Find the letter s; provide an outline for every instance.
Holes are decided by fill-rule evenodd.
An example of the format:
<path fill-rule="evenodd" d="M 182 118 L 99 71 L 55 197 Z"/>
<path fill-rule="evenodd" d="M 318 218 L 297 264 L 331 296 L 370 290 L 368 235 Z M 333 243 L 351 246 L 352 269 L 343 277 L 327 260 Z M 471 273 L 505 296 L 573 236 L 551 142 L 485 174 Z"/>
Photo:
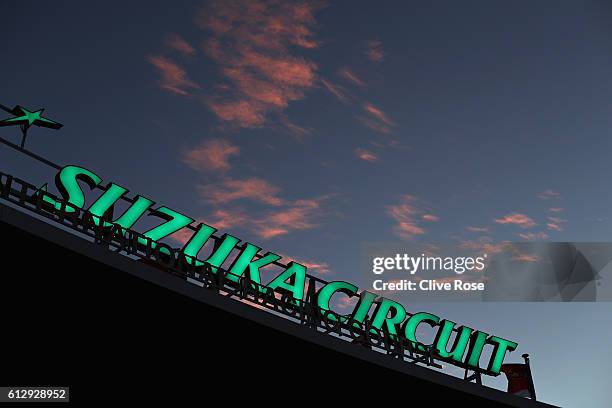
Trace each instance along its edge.
<path fill-rule="evenodd" d="M 55 180 L 56 186 L 65 201 L 78 208 L 83 208 L 85 200 L 83 192 L 77 180 L 84 181 L 92 190 L 103 181 L 102 179 L 94 173 L 82 167 L 69 165 L 62 168 L 60 172 L 56 175 Z M 61 204 L 45 194 L 43 197 L 44 201 L 53 205 L 59 210 L 61 209 Z M 73 212 L 76 210 L 70 206 L 66 206 L 65 212 Z"/>

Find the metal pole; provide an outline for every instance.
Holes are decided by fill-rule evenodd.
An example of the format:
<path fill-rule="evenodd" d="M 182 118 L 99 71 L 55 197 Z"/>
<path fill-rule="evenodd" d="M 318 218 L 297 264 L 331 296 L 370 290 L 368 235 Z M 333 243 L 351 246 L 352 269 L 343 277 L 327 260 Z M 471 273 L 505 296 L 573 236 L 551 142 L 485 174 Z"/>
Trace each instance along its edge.
<path fill-rule="evenodd" d="M 0 105 L 0 109 L 1 109 L 7 112 L 12 114 L 13 113 L 13 109 L 10 108 L 1 104 Z"/>
<path fill-rule="evenodd" d="M 536 395 L 535 388 L 531 371 L 530 364 L 529 354 L 523 354 L 522 356 L 524 360 L 527 367 L 528 380 L 530 389 L 529 390 L 531 395 L 531 399 L 535 401 L 537 400 Z"/>
<path fill-rule="evenodd" d="M 23 149 L 25 145 L 25 143 L 27 136 L 27 131 L 28 129 L 27 125 L 23 125 L 21 126 L 22 134 L 22 138 L 20 147 Z"/>

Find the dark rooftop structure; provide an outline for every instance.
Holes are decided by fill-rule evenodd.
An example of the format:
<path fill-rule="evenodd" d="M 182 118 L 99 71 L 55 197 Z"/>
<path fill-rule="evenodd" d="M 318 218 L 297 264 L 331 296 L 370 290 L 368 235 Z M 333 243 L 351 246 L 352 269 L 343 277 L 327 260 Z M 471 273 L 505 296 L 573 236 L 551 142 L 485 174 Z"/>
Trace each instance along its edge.
<path fill-rule="evenodd" d="M 204 399 L 206 394 L 216 394 L 237 402 L 263 398 L 271 404 L 290 401 L 280 391 L 294 393 L 292 399 L 307 401 L 325 398 L 325 404 L 346 404 L 362 395 L 397 397 L 406 402 L 417 395 L 430 397 L 433 402 L 448 400 L 460 405 L 481 406 L 542 407 L 550 405 L 518 397 L 414 364 L 410 364 L 310 329 L 248 305 L 206 290 L 159 269 L 111 251 L 11 205 L 0 203 L 0 221 L 2 225 L 5 266 L 0 287 L 1 306 L 5 313 L 4 357 L 1 370 L 3 383 L 71 385 L 71 401 L 124 401 Z"/>

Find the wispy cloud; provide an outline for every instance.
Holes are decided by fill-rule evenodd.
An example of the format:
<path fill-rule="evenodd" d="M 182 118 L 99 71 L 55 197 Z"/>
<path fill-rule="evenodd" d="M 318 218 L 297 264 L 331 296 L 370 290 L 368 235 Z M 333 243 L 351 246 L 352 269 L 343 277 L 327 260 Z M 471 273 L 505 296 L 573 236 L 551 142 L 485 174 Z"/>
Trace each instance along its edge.
<path fill-rule="evenodd" d="M 262 238 L 267 239 L 273 238 L 287 234 L 294 230 L 305 230 L 314 228 L 317 225 L 314 220 L 319 214 L 319 210 L 323 199 L 303 199 L 288 203 L 285 209 L 272 211 L 257 220 L 253 232 Z"/>
<path fill-rule="evenodd" d="M 322 204 L 329 196 L 315 199 L 306 199 L 291 201 L 284 201 L 282 207 L 277 209 L 267 210 L 261 213 L 251 211 L 247 212 L 240 208 L 231 208 L 227 207 L 216 209 L 207 216 L 198 218 L 198 222 L 202 222 L 212 226 L 221 231 L 236 229 L 251 233 L 262 239 L 270 239 L 286 235 L 295 231 L 312 229 L 318 226 L 317 219 L 322 215 L 321 208 Z M 330 273 L 330 269 L 327 263 L 310 260 L 295 260 L 320 274 Z M 174 240 L 184 245 L 193 236 L 193 231 L 186 229 L 182 229 L 171 236 Z"/>
<path fill-rule="evenodd" d="M 384 60 L 385 56 L 382 46 L 381 41 L 377 40 L 371 40 L 367 42 L 366 56 L 372 61 L 377 62 L 381 62 Z"/>
<path fill-rule="evenodd" d="M 470 232 L 486 233 L 490 231 L 489 227 L 483 226 L 485 227 L 473 226 L 469 226 L 465 227 L 465 229 Z"/>
<path fill-rule="evenodd" d="M 393 126 L 394 124 L 381 109 L 368 102 L 366 103 L 365 103 L 363 107 L 366 112 L 381 122 L 389 126 Z"/>
<path fill-rule="evenodd" d="M 313 62 L 291 54 L 290 47 L 315 48 L 319 44 L 313 39 L 314 15 L 319 6 L 309 3 L 288 3 L 262 0 L 246 1 L 218 1 L 204 7 L 197 16 L 197 24 L 211 34 L 204 47 L 206 54 L 216 63 L 225 82 L 218 88 L 218 92 L 207 100 L 208 106 L 221 121 L 243 128 L 261 127 L 266 122 L 268 114 L 282 112 L 290 103 L 304 98 L 307 90 L 316 85 L 316 66 Z"/>
<path fill-rule="evenodd" d="M 237 124 L 242 127 L 251 128 L 262 126 L 265 121 L 265 116 L 261 109 L 260 109 L 249 101 L 245 100 L 236 100 L 234 101 L 221 103 L 219 102 L 209 103 L 209 107 L 218 118 L 225 122 Z"/>
<path fill-rule="evenodd" d="M 257 201 L 268 205 L 277 206 L 283 205 L 286 202 L 277 195 L 280 189 L 267 181 L 260 178 L 253 177 L 245 179 L 238 179 L 226 178 L 215 184 L 207 184 L 198 186 L 198 191 L 201 198 L 206 201 L 216 205 L 245 199 Z"/>
<path fill-rule="evenodd" d="M 392 127 L 396 125 L 380 108 L 376 106 L 369 102 L 363 103 L 363 109 L 365 113 L 365 116 L 359 116 L 358 119 L 365 125 L 371 129 L 377 132 L 382 133 L 390 133 Z"/>
<path fill-rule="evenodd" d="M 350 101 L 349 95 L 345 88 L 340 85 L 332 83 L 332 82 L 321 78 L 321 82 L 327 90 L 337 98 L 340 102 L 346 103 Z"/>
<path fill-rule="evenodd" d="M 521 253 L 514 255 L 511 259 L 515 261 L 524 262 L 537 262 L 541 259 L 538 256 L 530 254 L 522 253 Z"/>
<path fill-rule="evenodd" d="M 190 240 L 194 233 L 194 232 L 189 229 L 183 228 L 171 235 L 170 238 L 171 238 L 182 245 L 184 245 Z"/>
<path fill-rule="evenodd" d="M 506 242 L 502 242 L 498 243 L 494 242 L 492 238 L 487 236 L 483 236 L 475 240 L 471 240 L 461 241 L 459 245 L 460 248 L 476 251 L 481 253 L 492 254 L 500 253 L 508 248 L 509 244 Z"/>
<path fill-rule="evenodd" d="M 285 255 L 282 255 L 283 261 L 286 262 L 294 261 L 300 264 L 305 266 L 308 270 L 308 272 L 320 275 L 327 275 L 332 273 L 331 269 L 328 263 L 324 262 L 317 261 L 309 259 L 303 259 L 289 256 Z"/>
<path fill-rule="evenodd" d="M 499 224 L 509 224 L 518 226 L 522 228 L 529 228 L 533 227 L 537 225 L 535 221 L 526 215 L 518 213 L 512 213 L 507 215 L 500 218 L 495 219 L 495 222 Z"/>
<path fill-rule="evenodd" d="M 233 209 L 217 209 L 206 219 L 206 223 L 215 227 L 220 230 L 224 230 L 231 229 L 238 226 L 241 226 L 248 222 L 249 218 L 247 214 L 241 210 Z"/>
<path fill-rule="evenodd" d="M 426 214 L 421 217 L 421 218 L 426 221 L 433 222 L 438 222 L 440 219 L 440 217 L 432 214 Z"/>
<path fill-rule="evenodd" d="M 417 198 L 411 195 L 403 195 L 398 204 L 389 206 L 387 208 L 387 213 L 395 220 L 394 232 L 403 239 L 412 239 L 416 236 L 425 234 L 426 230 L 419 224 L 425 212 Z M 432 214 L 426 214 L 434 217 Z"/>
<path fill-rule="evenodd" d="M 559 213 L 564 211 L 564 209 L 559 207 L 552 207 L 547 209 L 549 210 L 547 211 L 554 213 Z"/>
<path fill-rule="evenodd" d="M 313 129 L 309 127 L 300 126 L 290 121 L 286 116 L 281 114 L 280 117 L 280 122 L 283 127 L 284 131 L 300 141 L 302 141 L 306 136 L 310 135 L 313 131 Z"/>
<path fill-rule="evenodd" d="M 161 56 L 149 56 L 148 60 L 157 70 L 161 78 L 158 81 L 159 86 L 164 90 L 172 92 L 181 95 L 189 95 L 189 90 L 196 89 L 200 89 L 200 86 L 188 78 L 185 70 L 168 58 Z"/>
<path fill-rule="evenodd" d="M 357 303 L 358 299 L 357 297 L 341 296 L 337 301 L 337 302 L 336 306 L 342 309 L 350 309 L 354 308 Z"/>
<path fill-rule="evenodd" d="M 185 56 L 193 56 L 196 52 L 195 48 L 188 42 L 180 36 L 176 34 L 171 34 L 166 37 L 165 42 L 166 47 L 179 53 Z"/>
<path fill-rule="evenodd" d="M 307 267 L 309 271 L 314 272 L 317 274 L 322 275 L 326 275 L 331 273 L 331 271 L 330 266 L 326 263 L 325 262 L 307 261 L 299 260 L 295 262 L 297 262 Z"/>
<path fill-rule="evenodd" d="M 365 87 L 366 85 L 359 77 L 350 70 L 347 68 L 343 68 L 338 71 L 338 74 L 347 81 L 359 87 Z"/>
<path fill-rule="evenodd" d="M 542 231 L 543 232 L 531 233 L 521 233 L 517 234 L 519 237 L 525 240 L 530 241 L 542 240 L 546 240 L 550 237 L 546 233 Z"/>
<path fill-rule="evenodd" d="M 538 194 L 538 198 L 542 199 L 543 200 L 557 199 L 561 197 L 561 196 L 560 192 L 554 190 L 548 189 Z"/>
<path fill-rule="evenodd" d="M 564 230 L 564 224 L 568 221 L 565 219 L 563 219 L 559 217 L 554 217 L 550 216 L 546 218 L 548 221 L 546 225 L 549 230 L 553 230 L 559 232 Z"/>
<path fill-rule="evenodd" d="M 333 195 L 329 194 L 316 198 L 300 199 L 292 200 L 281 197 L 279 188 L 264 179 L 252 177 L 254 178 L 238 179 L 224 178 L 217 183 L 212 183 L 198 186 L 198 192 L 202 200 L 215 206 L 224 205 L 223 209 L 217 209 L 208 219 L 226 228 L 237 226 L 264 239 L 269 239 L 285 235 L 295 231 L 312 229 L 318 226 L 317 219 L 323 215 L 322 204 Z M 241 210 L 228 210 L 226 206 L 237 201 L 253 201 L 265 205 L 264 209 L 251 209 L 247 218 Z"/>
<path fill-rule="evenodd" d="M 232 209 L 226 208 L 224 209 L 217 209 L 207 216 L 199 217 L 194 224 L 204 223 L 224 232 L 238 227 L 242 228 L 250 223 L 250 218 L 242 209 Z M 187 243 L 192 238 L 194 231 L 184 228 L 172 234 L 171 238 L 183 245 Z"/>
<path fill-rule="evenodd" d="M 378 161 L 378 156 L 372 152 L 368 150 L 361 148 L 356 148 L 354 152 L 355 156 L 361 160 L 367 161 L 370 162 L 374 162 Z"/>
<path fill-rule="evenodd" d="M 230 169 L 229 158 L 234 155 L 238 155 L 240 151 L 239 147 L 232 144 L 228 141 L 224 139 L 210 139 L 203 142 L 198 146 L 192 149 L 185 151 L 183 155 L 183 161 L 196 170 L 203 170 L 226 171 Z"/>
<path fill-rule="evenodd" d="M 370 141 L 370 144 L 375 147 L 383 149 L 383 148 L 404 149 L 409 149 L 409 147 L 405 145 L 402 145 L 399 140 L 395 139 L 387 139 L 389 140 L 380 141 L 374 140 Z"/>

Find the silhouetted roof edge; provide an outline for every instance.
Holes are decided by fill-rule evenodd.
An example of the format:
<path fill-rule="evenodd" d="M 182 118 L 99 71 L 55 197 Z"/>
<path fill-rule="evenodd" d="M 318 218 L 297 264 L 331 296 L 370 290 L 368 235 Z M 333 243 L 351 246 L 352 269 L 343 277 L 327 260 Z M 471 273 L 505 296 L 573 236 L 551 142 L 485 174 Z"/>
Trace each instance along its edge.
<path fill-rule="evenodd" d="M 294 323 L 270 313 L 219 295 L 148 265 L 130 259 L 55 226 L 0 202 L 0 222 L 9 224 L 53 243 L 91 258 L 109 266 L 191 298 L 232 313 L 255 322 L 345 354 L 427 381 L 504 404 L 519 407 L 556 407 L 549 404 L 515 396 L 493 388 L 486 387 L 424 367 L 400 361 L 362 347 L 355 346 L 347 342 Z"/>

